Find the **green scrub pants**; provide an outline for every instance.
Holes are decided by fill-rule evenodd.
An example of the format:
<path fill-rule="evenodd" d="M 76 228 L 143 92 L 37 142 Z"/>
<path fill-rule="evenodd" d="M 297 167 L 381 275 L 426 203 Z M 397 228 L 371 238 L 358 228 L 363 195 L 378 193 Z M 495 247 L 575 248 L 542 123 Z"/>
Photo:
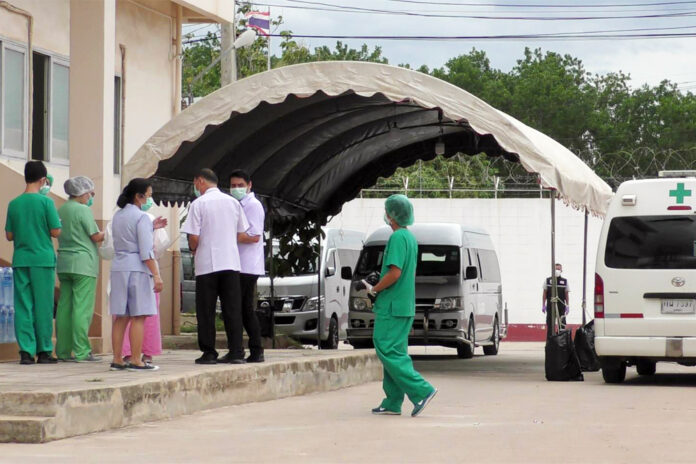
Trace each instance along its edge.
<path fill-rule="evenodd" d="M 412 360 L 408 354 L 408 335 L 412 326 L 414 317 L 399 317 L 386 314 L 377 314 L 373 334 L 373 340 L 377 354 L 383 365 L 384 372 L 383 387 L 386 397 L 381 403 L 381 407 L 394 412 L 401 412 L 401 407 L 404 400 L 404 393 L 415 404 L 426 398 L 435 389 L 414 369 Z"/>
<path fill-rule="evenodd" d="M 59 273 L 58 277 L 61 285 L 56 317 L 56 356 L 60 359 L 69 359 L 73 352 L 77 361 L 87 358 L 91 352 L 91 347 L 88 334 L 94 312 L 94 307 L 97 279 L 94 277 L 70 273 Z"/>
<path fill-rule="evenodd" d="M 19 349 L 33 356 L 40 352 L 53 353 L 53 348 L 52 340 L 53 328 L 54 295 L 55 279 L 55 267 L 15 267 L 13 272 L 14 280 L 15 334 Z"/>

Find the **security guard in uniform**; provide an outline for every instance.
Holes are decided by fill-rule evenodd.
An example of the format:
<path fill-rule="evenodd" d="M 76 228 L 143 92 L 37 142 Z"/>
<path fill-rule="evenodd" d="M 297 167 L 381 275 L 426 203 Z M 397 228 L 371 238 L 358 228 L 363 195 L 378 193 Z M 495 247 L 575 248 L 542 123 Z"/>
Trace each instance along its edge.
<path fill-rule="evenodd" d="M 552 315 L 553 317 L 552 292 L 553 279 L 556 278 L 558 297 L 557 308 L 560 321 L 560 327 L 565 329 L 566 319 L 565 317 L 568 312 L 568 305 L 570 289 L 568 282 L 562 275 L 562 265 L 559 263 L 555 263 L 555 275 L 546 279 L 544 283 L 543 300 L 543 310 L 546 314 L 547 333 L 551 333 L 549 328 L 553 325 Z"/>
<path fill-rule="evenodd" d="M 418 247 L 416 239 L 406 227 L 414 223 L 413 206 L 405 195 L 392 195 L 385 201 L 385 221 L 394 231 L 388 241 L 384 254 L 379 282 L 373 287 L 365 281 L 358 284 L 357 289 L 367 289 L 369 294 L 376 295 L 374 310 L 376 317 L 373 336 L 374 346 L 384 368 L 383 389 L 386 395 L 380 406 L 372 410 L 372 414 L 385 415 L 400 415 L 405 393 L 414 405 L 412 416 L 419 415 L 438 391 L 414 369 L 412 361 L 408 354 L 408 337 L 415 315 L 415 281 Z"/>

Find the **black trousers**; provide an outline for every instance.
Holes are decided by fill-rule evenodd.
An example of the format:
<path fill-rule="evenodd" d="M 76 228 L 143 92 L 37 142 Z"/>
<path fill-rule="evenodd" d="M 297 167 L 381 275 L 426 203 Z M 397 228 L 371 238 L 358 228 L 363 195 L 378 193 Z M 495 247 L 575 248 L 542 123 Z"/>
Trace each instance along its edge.
<path fill-rule="evenodd" d="M 256 287 L 258 276 L 240 273 L 241 297 L 242 317 L 244 328 L 248 335 L 249 339 L 249 348 L 251 356 L 259 355 L 263 353 L 263 348 L 261 338 L 260 324 L 257 318 L 255 307 Z"/>
<path fill-rule="evenodd" d="M 242 341 L 242 331 L 241 298 L 239 272 L 235 271 L 220 271 L 196 277 L 196 314 L 198 326 L 198 341 L 200 350 L 205 354 L 211 354 L 217 356 L 217 352 L 215 348 L 216 332 L 215 326 L 216 306 L 218 295 L 220 299 L 222 315 L 226 333 L 228 348 L 233 358 L 241 360 L 244 356 Z"/>

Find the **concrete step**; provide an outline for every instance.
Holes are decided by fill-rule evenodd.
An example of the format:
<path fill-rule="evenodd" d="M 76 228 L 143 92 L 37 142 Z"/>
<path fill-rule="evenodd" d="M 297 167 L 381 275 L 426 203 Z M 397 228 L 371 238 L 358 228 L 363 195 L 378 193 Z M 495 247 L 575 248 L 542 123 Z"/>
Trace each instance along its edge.
<path fill-rule="evenodd" d="M 381 379 L 382 368 L 373 350 L 326 351 L 310 350 L 267 350 L 265 363 L 240 365 L 197 365 L 192 361 L 201 354 L 194 351 L 171 351 L 155 358 L 161 370 L 148 372 L 108 371 L 109 361 L 90 363 L 67 363 L 29 368 L 13 363 L 0 363 L 0 442 L 37 443 L 175 417 L 208 409 L 339 389 Z"/>
<path fill-rule="evenodd" d="M 46 438 L 54 427 L 54 419 L 47 417 L 17 416 L 6 415 L 0 415 L 0 442 L 5 443 L 42 443 L 46 441 Z"/>

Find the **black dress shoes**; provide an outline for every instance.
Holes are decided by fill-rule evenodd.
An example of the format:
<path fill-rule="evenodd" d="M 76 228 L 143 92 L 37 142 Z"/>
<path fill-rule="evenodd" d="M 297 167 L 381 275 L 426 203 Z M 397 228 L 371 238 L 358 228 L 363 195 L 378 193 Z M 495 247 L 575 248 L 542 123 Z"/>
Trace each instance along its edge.
<path fill-rule="evenodd" d="M 253 354 L 246 358 L 246 362 L 249 363 L 261 363 L 265 362 L 264 354 L 262 353 L 260 354 Z"/>
<path fill-rule="evenodd" d="M 28 352 L 20 351 L 20 364 L 25 365 L 35 364 L 35 360 L 33 356 L 31 356 Z"/>
<path fill-rule="evenodd" d="M 50 355 L 52 354 L 48 352 L 39 352 L 37 358 L 37 363 L 40 364 L 55 364 L 58 362 L 57 358 L 56 358 Z"/>
<path fill-rule="evenodd" d="M 211 365 L 216 364 L 219 362 L 217 357 L 215 354 L 209 353 L 204 353 L 203 355 L 195 360 L 195 364 Z"/>
<path fill-rule="evenodd" d="M 224 357 L 218 358 L 218 363 L 239 364 L 244 364 L 247 362 L 242 358 L 237 358 L 233 357 L 231 353 L 228 352 Z"/>

